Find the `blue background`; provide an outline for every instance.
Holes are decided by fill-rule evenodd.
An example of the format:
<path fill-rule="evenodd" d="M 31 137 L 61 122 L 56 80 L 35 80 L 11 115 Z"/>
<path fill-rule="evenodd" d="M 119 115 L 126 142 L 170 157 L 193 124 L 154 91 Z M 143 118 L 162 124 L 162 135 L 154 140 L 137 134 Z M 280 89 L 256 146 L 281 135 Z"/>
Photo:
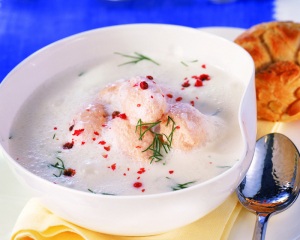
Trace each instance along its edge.
<path fill-rule="evenodd" d="M 31 54 L 43 47 L 62 38 L 84 31 L 102 27 L 122 24 L 139 23 L 160 23 L 180 25 L 196 28 L 214 26 L 222 26 L 248 28 L 256 24 L 273 20 L 273 0 L 239 0 L 233 3 L 221 4 L 217 4 L 213 3 L 208 0 L 143 0 L 121 1 L 91 0 L 0 0 L 0 81 L 19 63 Z"/>

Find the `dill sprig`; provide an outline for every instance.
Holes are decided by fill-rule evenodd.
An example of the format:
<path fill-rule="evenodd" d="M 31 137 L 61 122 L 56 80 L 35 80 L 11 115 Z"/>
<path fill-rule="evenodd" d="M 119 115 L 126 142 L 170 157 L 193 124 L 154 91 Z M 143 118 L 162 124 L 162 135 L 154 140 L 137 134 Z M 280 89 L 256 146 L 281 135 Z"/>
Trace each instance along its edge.
<path fill-rule="evenodd" d="M 189 66 L 184 62 L 182 60 L 181 63 L 182 64 L 187 67 Z M 191 61 L 187 61 L 191 63 L 198 62 L 198 60 L 195 60 Z"/>
<path fill-rule="evenodd" d="M 189 182 L 182 184 L 177 184 L 177 186 L 176 187 L 172 187 L 172 190 L 175 191 L 187 188 L 190 187 L 187 185 L 195 183 L 197 181 L 191 181 L 193 182 Z"/>
<path fill-rule="evenodd" d="M 219 109 L 214 113 L 213 112 L 212 116 L 215 116 L 221 112 L 221 110 Z"/>
<path fill-rule="evenodd" d="M 60 170 L 60 171 L 59 175 L 53 174 L 55 177 L 60 177 L 65 169 L 64 163 L 63 160 L 57 157 L 56 157 L 60 162 L 61 163 L 57 162 L 55 164 L 51 164 L 47 165 L 50 166 Z"/>
<path fill-rule="evenodd" d="M 219 168 L 231 168 L 233 166 L 216 166 Z"/>
<path fill-rule="evenodd" d="M 188 67 L 188 65 L 182 61 L 181 60 L 181 64 L 182 64 L 187 67 Z"/>
<path fill-rule="evenodd" d="M 137 123 L 135 132 L 137 132 L 138 128 L 139 127 L 140 127 L 139 132 L 139 136 L 140 134 L 139 140 L 142 140 L 142 138 L 147 131 L 150 131 L 154 136 L 153 142 L 151 143 L 149 147 L 142 151 L 143 152 L 150 150 L 153 152 L 153 155 L 148 158 L 151 160 L 150 163 L 151 164 L 155 158 L 157 160 L 154 162 L 158 162 L 162 160 L 163 156 L 161 152 L 162 149 L 164 149 L 165 153 L 169 154 L 171 147 L 173 138 L 173 134 L 176 128 L 176 126 L 174 121 L 169 115 L 168 118 L 166 126 L 168 126 L 171 120 L 172 124 L 173 123 L 171 132 L 168 137 L 166 134 L 160 134 L 152 131 L 151 128 L 152 128 L 162 122 L 160 121 L 159 121 L 155 123 L 142 123 L 141 119 L 139 119 Z M 142 132 L 142 126 L 149 126 L 146 130 Z M 167 140 L 168 141 L 164 142 L 162 140 L 164 135 Z"/>
<path fill-rule="evenodd" d="M 87 190 L 94 194 L 95 194 L 97 193 L 93 191 L 90 189 Z"/>
<path fill-rule="evenodd" d="M 137 123 L 135 132 L 136 132 L 138 127 L 140 127 L 140 131 L 140 135 L 139 140 L 142 140 L 142 138 L 146 132 L 150 130 L 152 128 L 162 122 L 160 121 L 159 121 L 155 123 L 142 123 L 141 119 L 139 119 Z M 149 124 L 149 126 L 142 134 L 142 129 L 141 127 L 144 126 L 148 126 Z"/>
<path fill-rule="evenodd" d="M 106 195 L 114 195 L 116 194 L 105 193 L 101 193 L 99 194 Z M 94 194 L 98 194 L 90 189 L 87 190 Z"/>
<path fill-rule="evenodd" d="M 53 136 L 53 140 L 55 138 L 56 134 L 54 134 Z"/>
<path fill-rule="evenodd" d="M 169 145 L 165 143 L 164 143 L 160 140 L 160 136 L 162 136 L 162 135 L 151 131 L 154 135 L 154 139 L 151 145 L 143 151 L 141 152 L 144 152 L 148 150 L 151 150 L 153 153 L 153 155 L 148 158 L 151 160 L 150 163 L 151 164 L 155 158 L 156 160 L 155 162 L 161 161 L 163 157 L 163 156 L 160 151 L 161 151 L 161 146 L 163 147 L 166 153 L 168 153 L 166 147 L 169 149 Z"/>
<path fill-rule="evenodd" d="M 170 143 L 169 144 L 171 148 L 173 138 L 173 134 L 176 128 L 176 125 L 173 119 L 169 116 L 168 117 L 168 118 L 166 126 L 168 126 L 168 125 L 170 122 L 171 120 L 172 122 L 173 123 L 171 132 L 168 137 L 164 134 L 164 136 L 168 139 L 166 140 Z"/>
<path fill-rule="evenodd" d="M 120 55 L 121 55 L 121 56 L 129 58 L 135 59 L 135 60 L 123 63 L 124 64 L 117 65 L 120 66 L 128 64 L 135 64 L 143 60 L 147 60 L 157 65 L 161 65 L 160 64 L 151 59 L 150 58 L 136 52 L 133 53 L 138 56 L 132 56 L 116 52 L 114 53 Z"/>

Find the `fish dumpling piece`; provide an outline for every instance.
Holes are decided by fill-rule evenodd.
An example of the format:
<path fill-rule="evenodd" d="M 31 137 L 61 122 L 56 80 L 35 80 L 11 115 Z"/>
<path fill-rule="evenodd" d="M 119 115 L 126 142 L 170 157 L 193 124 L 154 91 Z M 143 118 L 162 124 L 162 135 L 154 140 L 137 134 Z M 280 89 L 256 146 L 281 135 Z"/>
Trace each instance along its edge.
<path fill-rule="evenodd" d="M 140 130 L 138 126 L 137 131 L 136 133 L 136 126 L 130 124 L 129 120 L 125 120 L 120 118 L 115 118 L 112 124 L 112 128 L 117 139 L 119 145 L 121 149 L 134 159 L 138 160 L 139 161 L 149 161 L 149 157 L 153 154 L 151 150 L 147 150 L 146 152 L 141 152 L 146 149 L 152 144 L 154 137 L 154 135 L 149 131 L 148 131 L 143 135 L 142 140 L 139 140 L 140 134 L 139 135 Z M 148 128 L 146 127 L 142 127 L 142 132 Z"/>
<path fill-rule="evenodd" d="M 140 118 L 143 122 L 152 123 L 158 121 L 166 110 L 167 105 L 166 98 L 163 93 L 159 86 L 152 81 L 147 78 L 143 77 L 134 77 L 129 81 L 124 84 L 120 89 L 119 93 L 121 96 L 121 103 L 123 112 L 125 112 L 129 119 L 132 124 L 136 124 Z"/>
<path fill-rule="evenodd" d="M 121 85 L 124 84 L 124 80 L 120 80 L 113 83 L 107 85 L 99 94 L 99 100 L 104 103 L 109 104 L 116 100 L 118 101 L 118 99 L 115 99 L 119 97 L 118 93 Z"/>
<path fill-rule="evenodd" d="M 72 137 L 74 140 L 91 141 L 100 136 L 104 123 L 105 125 L 107 113 L 106 115 L 106 113 L 103 105 L 99 103 L 92 103 L 88 105 L 88 106 L 84 108 L 77 114 L 75 116 L 72 123 L 70 125 L 70 130 L 72 134 Z"/>
<path fill-rule="evenodd" d="M 206 142 L 210 141 L 211 133 L 215 131 L 216 120 L 211 117 L 204 115 L 191 105 L 184 103 L 178 103 L 171 106 L 170 110 L 162 117 L 160 125 L 160 133 L 168 136 L 172 133 L 173 123 L 170 119 L 168 125 L 167 124 L 169 116 L 175 122 L 172 143 L 172 148 L 187 151 L 191 150 L 196 147 L 200 145 L 204 145 Z M 167 142 L 165 135 L 164 137 L 164 141 Z"/>

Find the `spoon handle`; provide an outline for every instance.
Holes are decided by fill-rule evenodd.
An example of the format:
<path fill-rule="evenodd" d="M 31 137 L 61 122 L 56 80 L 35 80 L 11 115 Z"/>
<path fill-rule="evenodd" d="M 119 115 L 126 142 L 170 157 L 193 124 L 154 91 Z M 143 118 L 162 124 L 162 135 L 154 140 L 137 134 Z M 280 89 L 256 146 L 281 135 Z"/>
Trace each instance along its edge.
<path fill-rule="evenodd" d="M 265 239 L 265 235 L 267 226 L 268 220 L 270 216 L 270 214 L 264 213 L 257 213 L 257 216 L 255 228 L 253 236 L 253 240 L 263 240 Z"/>

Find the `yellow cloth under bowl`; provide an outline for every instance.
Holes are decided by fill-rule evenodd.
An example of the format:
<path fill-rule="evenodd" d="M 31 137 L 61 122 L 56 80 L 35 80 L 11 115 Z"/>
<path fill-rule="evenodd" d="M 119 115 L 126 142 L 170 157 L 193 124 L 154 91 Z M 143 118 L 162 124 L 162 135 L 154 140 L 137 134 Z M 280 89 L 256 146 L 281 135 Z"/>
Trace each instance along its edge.
<path fill-rule="evenodd" d="M 242 207 L 238 202 L 237 196 L 234 192 L 225 202 L 211 213 L 197 221 L 184 227 L 162 234 L 152 236 L 140 237 L 133 237 L 117 236 L 94 232 L 83 228 L 68 222 L 55 215 L 39 204 L 38 200 L 34 198 L 29 201 L 21 213 L 13 230 L 13 234 L 12 239 L 17 240 L 29 240 L 33 239 L 38 240 L 106 240 L 172 240 L 180 239 L 199 240 L 212 240 L 219 239 L 226 240 L 232 226 Z"/>

